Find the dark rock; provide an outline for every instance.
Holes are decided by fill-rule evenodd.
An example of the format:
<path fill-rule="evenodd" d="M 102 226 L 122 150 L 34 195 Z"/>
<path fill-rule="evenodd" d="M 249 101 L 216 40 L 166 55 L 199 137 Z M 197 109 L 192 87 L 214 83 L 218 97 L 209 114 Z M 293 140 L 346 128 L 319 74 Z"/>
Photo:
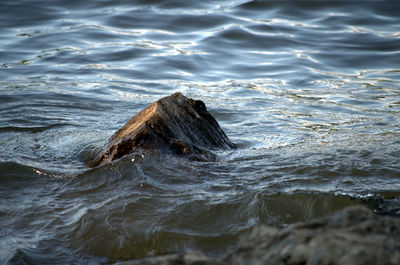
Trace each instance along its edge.
<path fill-rule="evenodd" d="M 351 206 L 330 216 L 306 223 L 294 225 L 281 230 L 265 225 L 257 226 L 246 240 L 242 242 L 236 250 L 224 258 L 217 260 L 208 257 L 200 253 L 190 253 L 182 255 L 173 255 L 161 256 L 120 263 L 122 265 L 168 265 L 172 264 L 189 265 L 199 264 L 210 265 L 225 265 L 229 264 L 236 265 L 248 264 L 253 265 L 343 265 L 364 265 L 368 264 L 379 265 L 400 265 L 400 219 L 392 217 L 376 215 L 370 210 L 362 206 Z"/>
<path fill-rule="evenodd" d="M 283 230 L 279 230 L 266 226 L 260 226 L 255 229 L 247 240 L 233 253 L 223 261 L 233 264 L 248 264 L 295 265 L 299 264 L 312 265 L 322 264 L 331 265 L 360 265 L 370 264 L 379 265 L 400 264 L 400 219 L 389 217 L 378 216 L 368 209 L 361 206 L 352 206 L 325 218 L 307 223 L 294 225 Z"/>
<path fill-rule="evenodd" d="M 400 198 L 395 196 L 390 197 L 386 198 L 381 195 L 372 195 L 370 196 L 361 198 L 360 200 L 370 208 L 374 209 L 374 211 L 380 215 L 385 215 L 395 217 L 400 217 Z"/>
<path fill-rule="evenodd" d="M 87 163 L 93 167 L 105 162 L 113 161 L 134 151 L 140 148 L 168 151 L 176 154 L 193 155 L 198 155 L 197 157 L 207 153 L 207 149 L 220 148 L 230 148 L 235 146 L 222 130 L 217 122 L 207 110 L 205 104 L 201 101 L 188 98 L 178 92 L 163 98 L 155 102 L 134 116 L 120 129 L 112 136 L 104 151 L 100 152 Z"/>
<path fill-rule="evenodd" d="M 228 265 L 228 264 L 214 259 L 206 256 L 200 252 L 190 252 L 192 253 L 181 254 L 183 255 L 178 254 L 174 254 L 162 256 L 147 258 L 133 261 L 121 262 L 113 265 Z"/>

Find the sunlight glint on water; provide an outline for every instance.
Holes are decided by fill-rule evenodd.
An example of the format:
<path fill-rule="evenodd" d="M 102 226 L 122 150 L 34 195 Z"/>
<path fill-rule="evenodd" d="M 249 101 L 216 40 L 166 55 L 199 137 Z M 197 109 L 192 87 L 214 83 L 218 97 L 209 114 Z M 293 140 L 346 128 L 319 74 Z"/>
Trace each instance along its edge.
<path fill-rule="evenodd" d="M 223 255 L 256 224 L 264 223 L 280 227 L 322 216 L 338 209 L 378 196 L 398 202 L 400 167 L 400 68 L 400 5 L 395 1 L 363 2 L 233 1 L 123 1 L 23 1 L 1 1 L 0 8 L 0 210 L 0 264 L 105 264 L 147 256 L 200 249 L 210 255 Z M 183 158 L 161 155 L 156 157 L 139 153 L 95 169 L 88 169 L 81 160 L 87 150 L 94 151 L 133 115 L 154 101 L 177 91 L 203 101 L 229 137 L 238 145 L 238 149 L 216 151 L 217 162 L 190 162 Z"/>

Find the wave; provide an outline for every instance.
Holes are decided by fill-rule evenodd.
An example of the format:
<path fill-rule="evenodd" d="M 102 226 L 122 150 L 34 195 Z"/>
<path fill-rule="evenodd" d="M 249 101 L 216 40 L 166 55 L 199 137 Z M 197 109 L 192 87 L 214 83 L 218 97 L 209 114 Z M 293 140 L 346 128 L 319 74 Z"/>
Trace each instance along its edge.
<path fill-rule="evenodd" d="M 207 1 L 129 0 L 81 2 L 73 1 L 22 0 L 17 3 L 1 2 L 0 30 L 3 37 L 3 49 L 0 76 L 0 147 L 0 262 L 4 256 L 12 263 L 64 263 L 77 264 L 109 262 L 191 249 L 202 249 L 216 256 L 222 253 L 256 224 L 265 223 L 276 226 L 285 226 L 313 218 L 361 201 L 381 213 L 396 215 L 398 211 L 399 141 L 399 64 L 398 1 L 370 1 L 359 5 L 352 2 L 244 1 Z M 138 153 L 90 170 L 80 160 L 87 150 L 94 151 L 134 114 L 158 98 L 179 90 L 191 97 L 202 99 L 227 133 L 239 146 L 237 150 L 218 153 L 215 160 L 201 163 L 161 154 Z"/>
<path fill-rule="evenodd" d="M 16 163 L 17 162 L 0 162 L 0 173 L 1 171 L 0 180 L 1 186 L 5 187 L 8 183 L 19 182 L 22 186 L 25 182 L 27 184 L 36 180 L 38 176 L 40 176 L 41 175 L 37 172 L 41 172 L 35 168 L 28 166 Z"/>

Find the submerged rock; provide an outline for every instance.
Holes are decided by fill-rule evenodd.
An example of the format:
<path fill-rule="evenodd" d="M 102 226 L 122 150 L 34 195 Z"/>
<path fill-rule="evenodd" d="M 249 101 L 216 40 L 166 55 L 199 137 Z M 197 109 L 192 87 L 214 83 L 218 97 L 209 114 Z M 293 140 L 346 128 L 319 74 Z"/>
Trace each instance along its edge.
<path fill-rule="evenodd" d="M 246 264 L 257 265 L 300 265 L 363 265 L 367 264 L 382 265 L 400 265 L 400 219 L 386 216 L 379 216 L 363 206 L 351 206 L 330 216 L 301 224 L 297 224 L 281 230 L 265 225 L 257 226 L 250 235 L 234 252 L 223 258 L 218 260 L 198 254 L 172 255 L 155 257 L 133 261 L 118 263 L 120 265 L 149 265 L 180 264 L 184 265 L 195 264 L 209 265 L 214 264 L 225 265 L 229 264 L 238 265 Z"/>
<path fill-rule="evenodd" d="M 112 136 L 106 148 L 95 156 L 88 160 L 89 166 L 93 167 L 105 162 L 109 162 L 122 157 L 140 148 L 169 151 L 176 154 L 195 155 L 201 155 L 207 153 L 206 149 L 235 147 L 234 145 L 222 130 L 217 122 L 207 110 L 205 104 L 201 101 L 188 98 L 178 92 L 154 102 L 146 108 L 134 116 L 120 129 Z"/>

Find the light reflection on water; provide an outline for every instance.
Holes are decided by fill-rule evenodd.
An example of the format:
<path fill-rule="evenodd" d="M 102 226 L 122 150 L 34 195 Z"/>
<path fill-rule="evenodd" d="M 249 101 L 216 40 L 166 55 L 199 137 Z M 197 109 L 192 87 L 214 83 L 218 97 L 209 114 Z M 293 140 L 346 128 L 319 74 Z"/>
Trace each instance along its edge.
<path fill-rule="evenodd" d="M 261 223 L 282 226 L 320 216 L 377 195 L 398 200 L 400 168 L 399 114 L 400 110 L 399 7 L 396 1 L 344 3 L 317 2 L 313 3 L 256 1 L 179 2 L 159 0 L 150 3 L 117 1 L 111 3 L 72 1 L 54 3 L 44 1 L 3 1 L 0 5 L 0 113 L 0 199 L 0 263 L 26 261 L 33 264 L 74 263 L 103 263 L 192 249 L 201 249 L 212 255 L 222 255 L 256 224 Z M 239 149 L 215 151 L 218 160 L 205 163 L 189 162 L 182 158 L 140 153 L 96 169 L 87 169 L 80 158 L 84 152 L 100 146 L 133 115 L 154 101 L 175 91 L 181 91 L 187 96 L 202 100 Z"/>

